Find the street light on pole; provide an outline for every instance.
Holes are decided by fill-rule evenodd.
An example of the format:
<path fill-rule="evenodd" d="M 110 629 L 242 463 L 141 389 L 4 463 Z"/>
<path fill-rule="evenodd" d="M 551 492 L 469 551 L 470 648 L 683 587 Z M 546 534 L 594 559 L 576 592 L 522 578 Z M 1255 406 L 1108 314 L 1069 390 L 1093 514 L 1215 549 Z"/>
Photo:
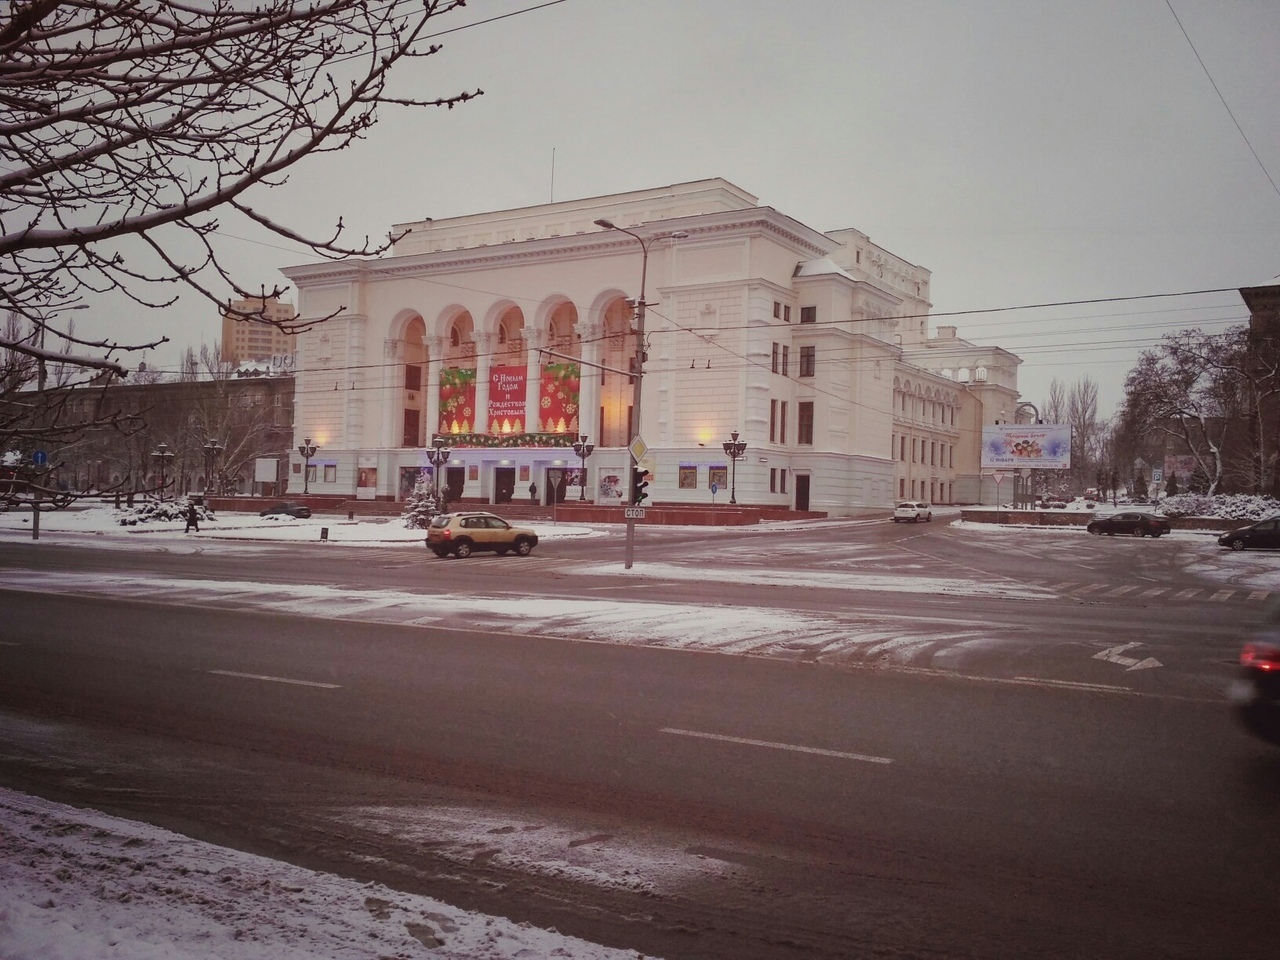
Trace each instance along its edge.
<path fill-rule="evenodd" d="M 736 505 L 736 465 L 737 461 L 744 458 L 747 445 L 746 440 L 740 440 L 738 431 L 732 431 L 731 440 L 723 442 L 722 446 L 725 453 L 732 461 L 731 474 L 731 494 L 730 505 Z"/>
<path fill-rule="evenodd" d="M 206 464 L 206 475 L 205 492 L 206 496 L 211 494 L 213 486 L 214 470 L 219 456 L 224 449 L 217 439 L 209 438 L 203 447 Z"/>
<path fill-rule="evenodd" d="M 580 501 L 585 501 L 586 473 L 585 461 L 594 451 L 596 445 L 589 443 L 587 434 L 580 434 L 578 441 L 573 444 L 573 452 L 581 459 L 581 470 Z"/>
<path fill-rule="evenodd" d="M 439 479 L 440 470 L 447 464 L 452 452 L 447 445 L 447 440 L 442 436 L 438 434 L 432 436 L 431 442 L 432 446 L 427 452 L 428 461 L 433 465 L 433 479 L 434 493 L 437 504 L 439 503 L 439 494 L 440 490 Z"/>
<path fill-rule="evenodd" d="M 160 471 L 160 500 L 165 500 L 166 474 L 168 465 L 174 460 L 175 456 L 174 452 L 168 449 L 166 443 L 159 443 L 156 450 L 150 456 L 158 463 Z"/>
<path fill-rule="evenodd" d="M 659 233 L 646 238 L 630 230 L 618 226 L 608 219 L 601 218 L 594 221 L 597 226 L 627 234 L 640 244 L 642 251 L 642 268 L 639 297 L 634 301 L 636 342 L 636 354 L 632 363 L 634 383 L 633 403 L 634 417 L 634 435 L 632 441 L 640 437 L 641 402 L 643 367 L 645 359 L 645 294 L 649 248 L 653 242 L 665 239 L 686 239 L 690 234 L 682 230 Z M 635 517 L 630 515 L 626 520 L 626 544 L 624 568 L 629 570 L 633 562 Z M 635 496 L 635 478 L 638 462 L 634 450 L 630 450 L 632 468 L 629 472 L 630 478 L 626 501 L 633 504 Z"/>
<path fill-rule="evenodd" d="M 315 455 L 319 448 L 310 437 L 305 437 L 303 443 L 298 446 L 298 451 L 300 455 L 304 460 L 304 495 L 309 494 L 309 467 L 310 461 Z"/>

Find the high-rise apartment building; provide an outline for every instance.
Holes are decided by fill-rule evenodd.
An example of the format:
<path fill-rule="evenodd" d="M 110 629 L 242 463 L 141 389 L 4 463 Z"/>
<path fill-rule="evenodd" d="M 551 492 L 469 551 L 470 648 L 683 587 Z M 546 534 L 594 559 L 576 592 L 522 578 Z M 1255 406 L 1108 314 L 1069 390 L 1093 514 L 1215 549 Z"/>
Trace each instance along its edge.
<path fill-rule="evenodd" d="M 269 360 L 274 357 L 291 357 L 295 350 L 296 336 L 285 333 L 268 322 L 241 319 L 230 311 L 222 316 L 221 355 L 224 361 L 234 363 Z M 273 298 L 233 301 L 232 310 L 262 314 L 271 321 L 291 321 L 298 313 L 293 304 Z"/>

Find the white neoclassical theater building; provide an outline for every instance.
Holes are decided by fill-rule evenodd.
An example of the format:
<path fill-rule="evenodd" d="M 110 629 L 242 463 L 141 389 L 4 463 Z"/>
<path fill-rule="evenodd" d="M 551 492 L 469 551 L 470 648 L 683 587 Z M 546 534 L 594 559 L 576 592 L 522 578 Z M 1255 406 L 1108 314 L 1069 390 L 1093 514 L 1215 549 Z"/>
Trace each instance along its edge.
<path fill-rule="evenodd" d="M 557 496 L 619 505 L 628 480 L 630 440 L 643 438 L 651 503 L 709 505 L 729 502 L 848 515 L 910 497 L 941 503 L 977 501 L 981 426 L 1011 416 L 1017 404 L 1017 357 L 999 348 L 972 345 L 946 326 L 929 335 L 929 271 L 883 250 L 857 229 L 817 232 L 720 178 L 594 198 L 394 226 L 393 253 L 381 259 L 308 264 L 283 271 L 297 288 L 300 320 L 328 318 L 299 336 L 294 433 L 319 445 L 311 464 L 310 491 L 359 498 L 401 499 L 433 471 L 427 456 L 433 435 L 444 436 L 451 456 L 437 479 L 452 498 L 488 502 Z M 640 411 L 634 409 L 634 302 L 644 284 L 646 308 Z M 573 444 L 584 434 L 596 448 L 585 463 L 585 490 Z M 735 432 L 747 443 L 744 458 L 732 463 L 721 446 Z M 303 461 L 294 454 L 289 489 L 301 488 Z"/>

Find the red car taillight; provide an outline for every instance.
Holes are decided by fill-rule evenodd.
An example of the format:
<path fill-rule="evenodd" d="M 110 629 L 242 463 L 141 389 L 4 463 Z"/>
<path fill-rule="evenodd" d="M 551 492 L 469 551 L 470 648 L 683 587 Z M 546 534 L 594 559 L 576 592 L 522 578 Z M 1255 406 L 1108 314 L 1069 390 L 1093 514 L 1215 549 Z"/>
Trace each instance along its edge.
<path fill-rule="evenodd" d="M 447 527 L 442 531 L 441 538 L 447 540 L 451 539 L 451 530 Z"/>
<path fill-rule="evenodd" d="M 1249 643 L 1244 646 L 1240 656 L 1240 662 L 1243 667 L 1265 671 L 1280 670 L 1280 648 L 1269 644 L 1261 643 Z"/>

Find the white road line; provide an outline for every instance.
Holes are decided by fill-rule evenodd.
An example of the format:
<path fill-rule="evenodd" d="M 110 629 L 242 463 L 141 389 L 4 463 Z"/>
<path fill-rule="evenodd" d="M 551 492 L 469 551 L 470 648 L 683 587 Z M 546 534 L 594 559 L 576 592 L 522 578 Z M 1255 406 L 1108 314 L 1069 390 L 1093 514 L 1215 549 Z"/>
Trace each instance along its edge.
<path fill-rule="evenodd" d="M 1016 683 L 1035 686 L 1044 685 L 1077 689 L 1122 693 L 1142 696 L 1130 688 L 1115 685 L 1111 685 L 1040 678 L 1016 677 L 1011 680 L 1004 678 L 983 678 L 998 683 Z"/>
<path fill-rule="evenodd" d="M 1137 585 L 1126 585 L 1114 589 L 1108 592 L 1105 596 L 1112 597 L 1119 597 L 1138 589 Z"/>
<path fill-rule="evenodd" d="M 1233 590 L 1221 590 L 1209 597 L 1210 601 L 1222 602 L 1234 595 L 1235 591 Z"/>
<path fill-rule="evenodd" d="M 339 689 L 341 685 L 294 679 L 221 670 L 210 670 L 209 673 L 217 675 L 297 685 L 329 689 Z"/>
<path fill-rule="evenodd" d="M 662 728 L 660 732 L 668 734 L 698 738 L 812 754 L 880 764 L 891 764 L 893 760 L 888 758 L 773 742 L 672 728 Z"/>
<path fill-rule="evenodd" d="M 0 646 L 13 647 L 17 647 L 22 644 L 16 642 L 12 642 L 0 641 Z"/>
<path fill-rule="evenodd" d="M 1201 592 L 1199 588 L 1189 588 L 1181 591 L 1173 595 L 1172 599 L 1180 600 L 1189 599 Z"/>
<path fill-rule="evenodd" d="M 1270 595 L 1270 591 L 1261 590 L 1257 591 L 1254 591 L 1249 594 L 1247 599 L 1252 600 L 1264 600 Z"/>
<path fill-rule="evenodd" d="M 1078 585 L 1078 581 L 1066 581 L 1068 582 L 1057 583 L 1050 586 L 1051 589 L 1061 589 L 1063 590 L 1074 587 Z"/>
<path fill-rule="evenodd" d="M 1074 592 L 1078 595 L 1086 595 L 1105 588 L 1107 584 L 1091 584 L 1080 589 Z"/>
<path fill-rule="evenodd" d="M 1156 597 L 1166 592 L 1170 588 L 1159 587 L 1157 588 L 1152 588 L 1144 591 L 1134 599 L 1144 599 Z"/>

